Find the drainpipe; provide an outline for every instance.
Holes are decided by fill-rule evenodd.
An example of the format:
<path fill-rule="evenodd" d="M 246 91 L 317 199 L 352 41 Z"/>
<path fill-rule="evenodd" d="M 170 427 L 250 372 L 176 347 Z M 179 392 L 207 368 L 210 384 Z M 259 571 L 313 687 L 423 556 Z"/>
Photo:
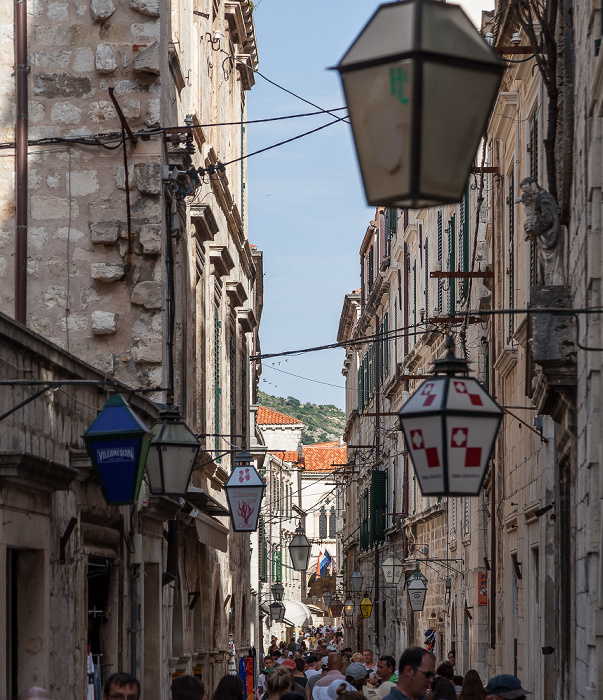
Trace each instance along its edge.
<path fill-rule="evenodd" d="M 27 152 L 28 130 L 28 74 L 29 70 L 27 60 L 27 0 L 15 0 L 14 6 L 15 26 L 15 76 L 16 98 L 16 168 L 15 195 L 16 200 L 15 263 L 15 320 L 24 325 L 26 324 L 27 299 L 27 205 L 28 193 L 27 189 L 28 173 Z"/>

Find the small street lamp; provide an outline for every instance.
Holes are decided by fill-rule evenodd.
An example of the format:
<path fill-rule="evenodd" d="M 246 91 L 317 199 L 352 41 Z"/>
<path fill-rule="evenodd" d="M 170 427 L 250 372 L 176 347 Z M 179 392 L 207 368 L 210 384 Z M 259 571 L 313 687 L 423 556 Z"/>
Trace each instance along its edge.
<path fill-rule="evenodd" d="M 318 598 L 316 594 L 313 594 L 311 598 L 313 604 L 316 605 L 318 600 Z"/>
<path fill-rule="evenodd" d="M 293 537 L 289 545 L 289 550 L 291 558 L 293 569 L 297 571 L 307 571 L 311 548 L 311 544 L 306 536 L 304 528 L 302 526 L 300 521 Z"/>
<path fill-rule="evenodd" d="M 368 595 L 368 592 L 365 592 L 364 598 L 362 600 L 360 604 L 360 609 L 362 616 L 366 619 L 370 618 L 372 612 L 373 604 Z"/>
<path fill-rule="evenodd" d="M 381 5 L 345 54 L 336 68 L 341 77 L 367 200 L 372 205 L 418 208 L 460 201 L 504 71 L 503 63 L 476 29 L 460 7 L 433 0 L 405 0 Z"/>
<path fill-rule="evenodd" d="M 164 410 L 160 412 L 160 420 L 156 422 L 152 428 L 153 438 L 146 464 L 146 469 L 152 495 L 184 495 L 188 488 L 196 457 L 200 447 L 200 443 L 189 428 L 181 419 L 178 407 L 174 406 L 169 406 Z"/>
<path fill-rule="evenodd" d="M 357 564 L 350 578 L 350 581 L 353 592 L 357 593 L 361 591 L 364 578 Z"/>
<path fill-rule="evenodd" d="M 133 411 L 124 399 L 119 395 L 111 395 L 103 408 L 82 436 L 96 474 L 100 482 L 102 493 L 108 505 L 125 505 L 135 503 L 138 497 L 143 476 L 145 463 L 151 442 L 152 433 Z"/>
<path fill-rule="evenodd" d="M 281 582 L 277 580 L 277 581 L 271 588 L 272 594 L 275 600 L 275 601 L 279 602 L 283 601 L 284 587 Z"/>
<path fill-rule="evenodd" d="M 265 485 L 253 464 L 253 459 L 248 450 L 244 449 L 235 455 L 233 469 L 229 478 L 224 487 L 227 497 L 234 532 L 256 532 Z"/>
<path fill-rule="evenodd" d="M 427 580 L 423 574 L 418 569 L 406 580 L 406 585 L 408 593 L 411 610 L 415 612 L 420 612 L 423 610 L 427 591 Z"/>
<path fill-rule="evenodd" d="M 381 564 L 383 574 L 386 584 L 398 585 L 403 573 L 403 565 L 399 558 L 392 552 L 390 552 L 385 560 Z"/>
<path fill-rule="evenodd" d="M 270 615 L 272 620 L 276 622 L 280 621 L 281 611 L 283 611 L 284 616 L 284 606 L 281 602 L 275 601 L 269 605 Z"/>
<path fill-rule="evenodd" d="M 332 595 L 327 589 L 323 594 L 323 601 L 326 607 L 330 607 L 330 604 L 333 596 Z"/>
<path fill-rule="evenodd" d="M 432 374 L 413 394 L 398 413 L 401 428 L 423 495 L 476 496 L 480 492 L 503 414 L 502 409 L 475 378 L 468 376 L 468 364 L 466 360 L 455 358 L 453 341 L 450 335 L 447 341 L 448 352 L 445 358 L 434 362 Z"/>
<path fill-rule="evenodd" d="M 343 607 L 343 603 L 337 594 L 332 598 L 332 599 L 329 607 L 333 617 L 337 618 L 342 615 Z"/>
<path fill-rule="evenodd" d="M 345 602 L 343 608 L 344 615 L 347 617 L 352 617 L 354 613 L 355 609 L 355 604 L 352 598 L 348 597 Z"/>

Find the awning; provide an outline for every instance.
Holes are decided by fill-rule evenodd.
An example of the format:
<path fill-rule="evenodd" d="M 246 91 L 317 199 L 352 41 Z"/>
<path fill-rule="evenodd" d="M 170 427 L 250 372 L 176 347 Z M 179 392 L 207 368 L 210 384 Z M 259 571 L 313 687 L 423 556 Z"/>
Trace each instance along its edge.
<path fill-rule="evenodd" d="M 186 500 L 199 510 L 208 515 L 221 517 L 230 516 L 230 511 L 226 508 L 201 488 L 189 486 L 186 495 Z"/>
<path fill-rule="evenodd" d="M 298 627 L 312 624 L 312 613 L 307 605 L 306 605 L 300 601 L 294 600 L 287 600 L 283 602 L 285 606 L 287 618 L 293 622 Z"/>
<path fill-rule="evenodd" d="M 202 512 L 199 512 L 195 518 L 195 526 L 197 530 L 198 538 L 201 543 L 223 552 L 227 552 L 227 539 L 230 529 L 224 526 L 220 523 Z"/>

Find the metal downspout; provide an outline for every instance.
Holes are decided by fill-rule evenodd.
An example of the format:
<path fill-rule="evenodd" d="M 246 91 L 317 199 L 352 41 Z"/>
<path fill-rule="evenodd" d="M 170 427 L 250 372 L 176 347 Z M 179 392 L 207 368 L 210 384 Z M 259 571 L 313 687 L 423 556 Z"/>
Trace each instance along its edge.
<path fill-rule="evenodd" d="M 24 325 L 26 324 L 27 301 L 27 239 L 28 225 L 27 210 L 28 188 L 28 165 L 27 161 L 28 139 L 28 75 L 29 69 L 27 61 L 27 0 L 15 0 L 14 6 L 15 26 L 15 67 L 16 113 L 15 137 L 16 147 L 15 174 L 16 225 L 15 236 L 15 320 Z"/>

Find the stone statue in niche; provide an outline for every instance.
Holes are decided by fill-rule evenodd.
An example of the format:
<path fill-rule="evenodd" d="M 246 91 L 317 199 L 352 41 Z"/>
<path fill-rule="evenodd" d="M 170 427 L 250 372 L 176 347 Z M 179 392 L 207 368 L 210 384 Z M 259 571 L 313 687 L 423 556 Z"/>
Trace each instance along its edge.
<path fill-rule="evenodd" d="M 545 286 L 566 285 L 563 256 L 564 252 L 563 234 L 559 219 L 559 207 L 553 196 L 539 185 L 533 177 L 526 177 L 520 182 L 521 196 L 520 201 L 525 205 L 525 221 L 524 225 L 525 239 L 536 243 L 538 247 L 538 283 Z"/>

